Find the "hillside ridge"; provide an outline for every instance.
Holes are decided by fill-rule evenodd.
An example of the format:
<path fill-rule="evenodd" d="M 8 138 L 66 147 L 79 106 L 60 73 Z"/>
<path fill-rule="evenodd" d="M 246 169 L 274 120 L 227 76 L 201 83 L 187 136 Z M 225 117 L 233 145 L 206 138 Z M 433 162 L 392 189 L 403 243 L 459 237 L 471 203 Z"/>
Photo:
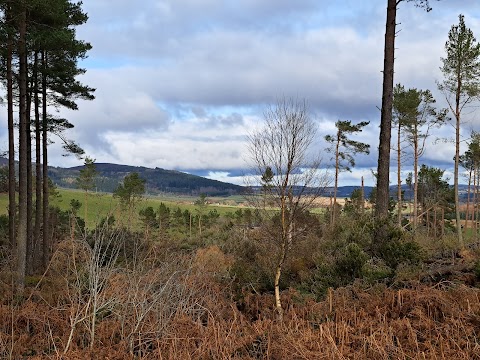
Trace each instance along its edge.
<path fill-rule="evenodd" d="M 242 193 L 244 188 L 238 185 L 228 183 L 174 170 L 168 170 L 160 168 L 150 168 L 142 166 L 137 166 L 107 163 L 95 163 L 98 174 L 96 181 L 96 190 L 104 192 L 113 192 L 118 185 L 122 182 L 124 177 L 132 172 L 137 172 L 140 176 L 146 180 L 146 189 L 149 194 L 169 193 L 180 194 L 196 195 L 204 193 L 210 196 L 220 196 L 233 195 Z M 57 186 L 68 188 L 76 188 L 76 180 L 83 165 L 68 168 L 56 167 L 49 167 L 49 175 Z"/>

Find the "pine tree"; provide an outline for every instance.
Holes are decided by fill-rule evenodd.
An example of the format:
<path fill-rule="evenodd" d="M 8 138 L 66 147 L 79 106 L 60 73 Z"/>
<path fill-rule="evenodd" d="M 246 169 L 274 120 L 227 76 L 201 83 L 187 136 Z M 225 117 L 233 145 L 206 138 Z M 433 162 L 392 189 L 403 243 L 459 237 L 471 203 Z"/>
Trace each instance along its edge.
<path fill-rule="evenodd" d="M 395 89 L 394 94 L 394 101 L 393 105 L 395 121 L 403 128 L 406 139 L 413 151 L 413 185 L 414 191 L 413 220 L 414 228 L 416 227 L 418 211 L 418 172 L 419 160 L 424 153 L 426 141 L 430 134 L 433 128 L 442 126 L 446 120 L 447 109 L 437 110 L 434 106 L 436 101 L 429 90 L 420 90 L 413 88 L 406 90 L 403 85 L 398 84 Z M 401 204 L 401 197 L 398 204 L 400 218 Z M 398 170 L 400 174 L 400 159 L 399 157 Z"/>
<path fill-rule="evenodd" d="M 368 125 L 368 121 L 359 122 L 358 124 L 354 124 L 350 121 L 343 121 L 339 120 L 335 124 L 337 132 L 334 136 L 330 135 L 325 136 L 326 141 L 332 145 L 326 150 L 333 153 L 334 153 L 335 165 L 335 176 L 333 202 L 332 217 L 332 226 L 335 222 L 335 219 L 337 194 L 339 173 L 343 171 L 351 171 L 351 168 L 355 166 L 355 161 L 353 155 L 360 153 L 369 154 L 370 145 L 365 143 L 349 139 L 349 136 L 362 132 L 364 127 Z"/>
<path fill-rule="evenodd" d="M 84 200 L 85 204 L 84 209 L 84 218 L 85 224 L 87 227 L 88 205 L 88 192 L 95 190 L 95 179 L 97 175 L 97 172 L 95 164 L 95 160 L 87 156 L 84 160 L 84 167 L 79 171 L 79 175 L 77 178 L 77 188 L 84 190 Z"/>
<path fill-rule="evenodd" d="M 397 9 L 401 2 L 413 2 L 418 7 L 424 8 L 427 12 L 431 10 L 428 0 L 387 0 L 387 11 L 384 54 L 383 80 L 382 99 L 379 144 L 379 151 L 377 175 L 377 190 L 375 212 L 377 218 L 382 224 L 388 217 L 390 197 L 389 195 L 390 149 L 392 118 L 393 98 L 394 76 L 395 46 Z M 383 230 L 377 232 L 376 241 L 383 241 L 385 235 Z"/>
<path fill-rule="evenodd" d="M 449 32 L 448 39 L 445 45 L 446 57 L 441 59 L 443 64 L 441 68 L 444 76 L 443 82 L 438 84 L 439 88 L 443 93 L 450 109 L 455 119 L 455 130 L 456 128 L 455 143 L 454 187 L 455 197 L 455 207 L 457 227 L 457 234 L 459 246 L 463 249 L 464 244 L 460 221 L 459 180 L 460 142 L 460 136 L 462 113 L 465 107 L 480 97 L 480 45 L 475 38 L 472 31 L 466 27 L 463 15 L 459 15 L 459 24 L 452 26 Z"/>

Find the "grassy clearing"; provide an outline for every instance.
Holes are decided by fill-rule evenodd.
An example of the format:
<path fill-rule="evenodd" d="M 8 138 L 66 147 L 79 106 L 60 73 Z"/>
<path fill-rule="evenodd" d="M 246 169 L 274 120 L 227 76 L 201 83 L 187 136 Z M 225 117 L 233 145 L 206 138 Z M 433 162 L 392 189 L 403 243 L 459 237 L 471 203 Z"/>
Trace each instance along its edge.
<path fill-rule="evenodd" d="M 117 219 L 126 215 L 121 213 L 118 199 L 114 198 L 111 193 L 88 193 L 88 205 L 86 222 L 87 228 L 93 228 L 100 220 L 108 215 L 113 214 Z M 179 207 L 182 211 L 187 210 L 195 214 L 196 207 L 193 203 L 199 198 L 194 196 L 165 194 L 161 196 L 146 196 L 137 204 L 134 213 L 136 217 L 135 222 L 139 222 L 138 215 L 138 210 L 151 206 L 155 211 L 162 202 L 173 211 Z M 207 198 L 208 204 L 207 211 L 216 210 L 222 217 L 229 213 L 233 213 L 239 209 L 243 209 L 248 208 L 246 200 L 241 194 L 227 197 L 211 197 Z M 81 202 L 82 206 L 77 214 L 83 219 L 85 216 L 85 194 L 83 191 L 74 189 L 57 189 L 59 196 L 51 199 L 51 205 L 58 206 L 61 210 L 66 211 L 70 210 L 70 204 L 72 200 L 77 200 Z M 8 215 L 8 194 L 4 193 L 0 195 L 0 215 Z M 311 209 L 313 214 L 323 214 L 325 209 L 321 207 Z"/>
<path fill-rule="evenodd" d="M 88 193 L 88 212 L 86 222 L 88 228 L 92 228 L 103 218 L 112 213 L 117 217 L 124 215 L 121 214 L 118 200 L 108 193 Z M 196 207 L 194 203 L 197 197 L 183 195 L 179 196 L 171 195 L 150 197 L 149 196 L 142 199 L 136 206 L 135 215 L 138 216 L 138 210 L 151 206 L 156 210 L 162 202 L 173 211 L 178 207 L 183 211 L 187 210 L 191 212 L 195 211 Z M 216 210 L 220 215 L 224 215 L 235 212 L 240 208 L 245 208 L 245 200 L 241 195 L 218 198 L 217 197 L 207 198 L 209 205 L 206 211 Z M 70 209 L 71 200 L 77 200 L 81 202 L 82 206 L 79 211 L 78 215 L 83 218 L 84 217 L 85 195 L 83 191 L 72 189 L 58 189 L 59 196 L 52 199 L 51 205 L 57 206 L 62 210 L 66 211 Z M 4 215 L 8 214 L 8 194 L 0 194 L 0 215 Z"/>

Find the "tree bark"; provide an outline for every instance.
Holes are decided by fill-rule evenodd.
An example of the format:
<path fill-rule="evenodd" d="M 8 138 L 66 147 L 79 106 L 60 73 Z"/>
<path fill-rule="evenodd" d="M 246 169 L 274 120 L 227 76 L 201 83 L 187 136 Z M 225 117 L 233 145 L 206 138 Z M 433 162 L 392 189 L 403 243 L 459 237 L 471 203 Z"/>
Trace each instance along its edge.
<path fill-rule="evenodd" d="M 401 175 L 401 129 L 400 118 L 398 121 L 397 144 L 397 187 L 398 185 L 397 192 L 397 200 L 398 214 L 397 212 L 398 218 L 398 226 L 401 227 L 402 223 L 402 198 Z"/>
<path fill-rule="evenodd" d="M 340 139 L 340 134 L 338 131 L 337 136 L 337 140 L 335 156 L 335 161 L 336 159 L 335 166 L 335 174 L 334 195 L 333 199 L 332 216 L 332 227 L 334 226 L 336 218 L 336 212 L 337 204 L 336 206 L 337 200 L 338 181 L 339 173 L 339 159 Z"/>
<path fill-rule="evenodd" d="M 18 45 L 19 67 L 19 90 L 20 94 L 19 109 L 20 118 L 19 125 L 19 212 L 18 231 L 16 251 L 16 290 L 18 294 L 22 294 L 24 289 L 25 281 L 26 261 L 27 239 L 27 180 L 27 111 L 26 107 L 27 87 L 26 49 L 26 10 L 22 8 L 19 18 L 19 32 Z"/>
<path fill-rule="evenodd" d="M 362 175 L 361 180 L 361 208 L 362 212 L 364 211 L 365 207 L 365 197 L 364 182 L 364 178 Z"/>
<path fill-rule="evenodd" d="M 455 204 L 456 222 L 456 226 L 458 242 L 460 249 L 463 250 L 464 246 L 463 235 L 461 227 L 460 211 L 459 188 L 459 169 L 460 147 L 460 126 L 461 112 L 460 103 L 462 84 L 461 78 L 461 74 L 458 74 L 457 78 L 456 101 L 455 115 L 456 121 L 455 153 L 454 174 L 454 198 Z"/>
<path fill-rule="evenodd" d="M 380 221 L 384 221 L 388 218 L 389 198 L 390 145 L 392 116 L 393 96 L 394 70 L 395 37 L 396 25 L 397 0 L 388 0 L 385 41 L 384 56 L 383 83 L 382 103 L 380 127 L 379 148 L 377 179 L 376 218 Z M 382 241 L 384 236 L 384 231 L 378 231 L 376 241 Z"/>
<path fill-rule="evenodd" d="M 34 100 L 35 122 L 35 195 L 35 212 L 34 245 L 34 264 L 36 268 L 38 268 L 39 262 L 39 248 L 41 233 L 42 211 L 42 183 L 41 150 L 41 127 L 40 123 L 39 100 L 38 65 L 38 53 L 36 51 L 34 61 Z"/>
<path fill-rule="evenodd" d="M 284 210 L 282 213 L 282 239 L 280 255 L 279 260 L 276 267 L 275 274 L 274 282 L 275 298 L 275 306 L 277 313 L 277 317 L 280 322 L 283 321 L 283 309 L 281 301 L 280 292 L 280 280 L 282 272 L 283 266 L 285 262 L 289 246 L 291 246 L 293 239 L 293 231 L 294 227 L 292 215 L 290 214 L 287 221 Z M 288 221 L 288 224 L 285 223 Z"/>
<path fill-rule="evenodd" d="M 473 206 L 474 214 L 473 216 L 475 220 L 474 226 L 475 236 L 475 241 L 479 240 L 478 239 L 478 223 L 479 215 L 478 210 L 479 212 L 478 204 L 478 200 L 479 196 L 478 191 L 478 187 L 480 179 L 479 168 L 478 164 L 477 163 L 476 170 L 474 173 L 474 177 L 476 174 L 476 182 L 474 188 L 474 194 L 475 194 L 474 198 L 475 198 Z"/>
<path fill-rule="evenodd" d="M 473 206 L 472 213 L 472 231 L 476 232 L 477 228 L 476 212 L 475 209 L 477 202 L 477 177 L 476 164 L 473 171 L 473 189 L 472 208 Z"/>
<path fill-rule="evenodd" d="M 8 7 L 6 16 L 8 27 L 9 25 L 7 36 L 7 62 L 6 66 L 7 88 L 7 111 L 9 154 L 9 244 L 13 250 L 15 243 L 16 197 L 15 199 L 16 190 L 15 158 L 14 122 L 13 113 L 13 73 L 12 69 L 13 47 L 13 35 L 10 27 L 12 24 L 12 11 L 10 7 Z"/>
<path fill-rule="evenodd" d="M 87 219 L 88 213 L 88 190 L 85 190 L 84 197 L 85 206 L 84 209 L 84 217 L 85 229 L 88 229 Z"/>
<path fill-rule="evenodd" d="M 415 123 L 415 128 L 414 151 L 414 166 L 413 170 L 414 174 L 414 182 L 413 213 L 413 221 L 414 229 L 416 229 L 418 222 L 418 140 L 417 123 Z"/>
<path fill-rule="evenodd" d="M 27 57 L 26 62 L 27 85 L 26 92 L 26 118 L 27 126 L 26 130 L 27 138 L 27 189 L 27 248 L 26 271 L 28 275 L 32 275 L 33 271 L 32 263 L 34 249 L 33 240 L 33 222 L 32 224 L 33 216 L 33 178 L 32 157 L 31 116 L 30 118 L 31 109 L 32 85 L 28 78 L 28 62 Z"/>
<path fill-rule="evenodd" d="M 466 208 L 465 225 L 465 232 L 466 232 L 469 226 L 469 221 L 470 211 L 469 206 L 470 208 L 471 189 L 472 171 L 472 169 L 470 169 L 469 172 L 468 188 L 467 195 L 467 204 Z"/>
<path fill-rule="evenodd" d="M 42 170 L 43 200 L 42 208 L 43 216 L 43 228 L 42 251 L 42 261 L 43 269 L 47 268 L 49 256 L 49 244 L 50 240 L 49 221 L 49 198 L 48 175 L 48 140 L 47 129 L 48 125 L 47 112 L 47 56 L 45 51 L 42 51 L 41 55 L 42 69 L 42 148 L 43 172 Z"/>

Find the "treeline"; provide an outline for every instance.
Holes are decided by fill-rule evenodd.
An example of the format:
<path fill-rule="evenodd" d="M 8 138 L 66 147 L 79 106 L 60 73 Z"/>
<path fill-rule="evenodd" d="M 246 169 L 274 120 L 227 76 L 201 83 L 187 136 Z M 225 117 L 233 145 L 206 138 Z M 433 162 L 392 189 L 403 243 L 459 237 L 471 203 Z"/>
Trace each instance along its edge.
<path fill-rule="evenodd" d="M 23 291 L 25 280 L 25 274 L 46 266 L 49 260 L 50 233 L 48 162 L 48 146 L 51 142 L 50 137 L 53 133 L 63 142 L 64 150 L 77 155 L 83 154 L 83 150 L 73 141 L 66 137 L 65 131 L 74 126 L 66 119 L 57 117 L 51 112 L 60 108 L 78 110 L 76 100 L 81 99 L 92 100 L 94 89 L 79 82 L 76 77 L 86 72 L 78 66 L 78 61 L 85 58 L 91 47 L 89 43 L 76 39 L 76 27 L 85 23 L 88 18 L 81 8 L 81 2 L 73 2 L 66 0 L 0 0 L 1 76 L 7 92 L 8 131 L 9 145 L 9 246 L 14 249 L 16 268 L 16 285 L 19 292 Z M 16 147 L 18 147 L 18 186 L 15 174 L 15 163 Z M 16 186 L 18 190 L 18 205 L 15 196 Z M 14 142 L 18 137 L 18 145 Z"/>
<path fill-rule="evenodd" d="M 136 172 L 142 177 L 146 179 L 147 192 L 151 194 L 166 192 L 180 194 L 185 194 L 197 196 L 203 193 L 213 196 L 225 196 L 242 193 L 244 189 L 240 186 L 227 183 L 177 171 L 161 169 L 104 163 L 95 163 L 96 170 L 98 174 L 95 181 L 95 186 L 98 191 L 109 192 L 113 193 L 117 186 L 128 173 Z M 71 180 L 77 177 L 82 167 L 64 168 L 49 168 L 49 175 L 52 180 L 57 186 L 69 188 L 76 186 Z"/>

